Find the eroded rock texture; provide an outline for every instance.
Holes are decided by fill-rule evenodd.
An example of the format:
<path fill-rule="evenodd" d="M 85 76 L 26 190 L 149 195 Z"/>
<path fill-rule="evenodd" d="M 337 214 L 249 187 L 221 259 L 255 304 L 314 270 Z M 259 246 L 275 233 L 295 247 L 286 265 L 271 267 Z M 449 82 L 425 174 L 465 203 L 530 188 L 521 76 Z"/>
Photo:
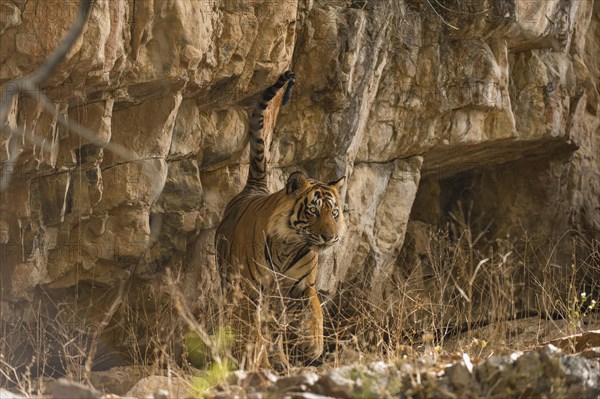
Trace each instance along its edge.
<path fill-rule="evenodd" d="M 52 113 L 43 108 L 36 93 L 19 96 L 9 116 L 9 123 L 44 141 L 46 149 L 14 134 L 1 136 L 3 179 L 11 179 L 0 200 L 0 248 L 2 271 L 1 317 L 5 322 L 32 310 L 27 305 L 40 291 L 70 293 L 69 288 L 85 282 L 101 293 L 111 293 L 129 275 L 158 280 L 167 267 L 183 272 L 184 290 L 189 299 L 208 294 L 217 285 L 212 235 L 227 201 L 242 188 L 247 170 L 246 149 L 247 104 L 285 69 L 293 69 L 299 77 L 292 102 L 281 111 L 272 142 L 272 187 L 279 190 L 289 173 L 299 169 L 324 180 L 345 174 L 350 178 L 345 193 L 350 229 L 343 243 L 323 264 L 319 284 L 322 294 L 332 296 L 344 285 L 367 290 L 370 303 L 384 301 L 384 284 L 395 269 L 408 225 L 443 226 L 457 204 L 472 204 L 490 241 L 529 232 L 534 243 L 575 228 L 597 238 L 600 221 L 599 119 L 598 110 L 600 3 L 591 1 L 558 0 L 518 1 L 387 1 L 97 0 L 83 35 L 42 91 L 57 107 Z M 13 0 L 0 3 L 0 79 L 4 93 L 13 89 L 9 80 L 32 72 L 56 46 L 74 18 L 78 3 L 59 0 Z M 128 156 L 94 146 L 59 123 L 64 114 L 107 142 L 121 146 Z"/>

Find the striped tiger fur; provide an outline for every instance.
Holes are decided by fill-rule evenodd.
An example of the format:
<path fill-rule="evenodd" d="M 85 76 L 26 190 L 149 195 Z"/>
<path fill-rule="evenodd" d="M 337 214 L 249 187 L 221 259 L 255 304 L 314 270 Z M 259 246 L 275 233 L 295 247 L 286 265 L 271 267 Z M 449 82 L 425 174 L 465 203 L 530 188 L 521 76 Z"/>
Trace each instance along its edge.
<path fill-rule="evenodd" d="M 278 337 L 288 362 L 309 364 L 321 355 L 323 348 L 323 315 L 315 287 L 317 272 L 319 252 L 338 243 L 345 230 L 340 190 L 345 181 L 344 177 L 328 183 L 309 178 L 302 172 L 291 173 L 283 190 L 272 193 L 267 189 L 268 141 L 280 104 L 288 101 L 296 77 L 290 70 L 281 75 L 277 82 L 264 92 L 255 106 L 249 123 L 250 157 L 248 178 L 242 191 L 228 203 L 216 234 L 217 261 L 223 283 L 230 288 L 237 277 L 246 301 L 238 307 L 240 319 L 248 325 L 257 325 L 257 305 L 261 297 L 276 297 L 282 308 L 276 310 L 279 326 L 286 332 Z M 256 349 L 250 344 L 241 350 L 245 356 L 257 359 L 256 353 L 247 352 Z M 248 333 L 242 327 L 238 332 L 245 339 Z M 285 95 L 280 91 L 287 84 Z"/>

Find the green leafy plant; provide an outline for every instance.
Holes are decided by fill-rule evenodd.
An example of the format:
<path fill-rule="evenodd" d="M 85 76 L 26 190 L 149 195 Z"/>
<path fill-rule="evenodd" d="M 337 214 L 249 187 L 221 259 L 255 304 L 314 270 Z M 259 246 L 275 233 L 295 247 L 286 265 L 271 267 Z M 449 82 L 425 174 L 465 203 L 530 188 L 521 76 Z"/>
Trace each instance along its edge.
<path fill-rule="evenodd" d="M 230 372 L 234 370 L 235 366 L 227 359 L 222 359 L 224 360 L 216 361 L 209 365 L 207 369 L 200 371 L 199 375 L 192 378 L 191 383 L 191 394 L 196 397 L 201 397 L 206 395 L 213 388 L 218 384 L 226 380 Z"/>
<path fill-rule="evenodd" d="M 597 301 L 585 292 L 582 292 L 578 295 L 573 295 L 572 301 L 569 305 L 568 310 L 568 318 L 572 326 L 572 327 L 576 328 L 580 327 L 583 318 L 589 315 L 597 306 Z"/>

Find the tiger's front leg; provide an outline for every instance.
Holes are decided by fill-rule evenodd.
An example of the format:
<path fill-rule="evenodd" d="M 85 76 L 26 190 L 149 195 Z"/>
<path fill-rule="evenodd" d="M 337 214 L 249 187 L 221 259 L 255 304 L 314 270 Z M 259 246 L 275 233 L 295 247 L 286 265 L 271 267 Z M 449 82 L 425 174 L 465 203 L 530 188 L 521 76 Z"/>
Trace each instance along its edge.
<path fill-rule="evenodd" d="M 323 351 L 323 315 L 319 299 L 316 291 L 313 287 L 309 287 L 306 292 L 306 297 L 299 299 L 290 299 L 291 302 L 288 308 L 290 319 L 291 319 L 285 333 L 290 361 L 295 364 L 309 364 L 319 358 Z"/>
<path fill-rule="evenodd" d="M 310 287 L 308 292 L 309 296 L 309 306 L 305 322 L 308 330 L 306 335 L 307 339 L 303 344 L 303 351 L 306 357 L 305 361 L 311 362 L 317 359 L 323 353 L 323 315 L 320 302 L 318 298 L 317 293 L 314 287 Z"/>

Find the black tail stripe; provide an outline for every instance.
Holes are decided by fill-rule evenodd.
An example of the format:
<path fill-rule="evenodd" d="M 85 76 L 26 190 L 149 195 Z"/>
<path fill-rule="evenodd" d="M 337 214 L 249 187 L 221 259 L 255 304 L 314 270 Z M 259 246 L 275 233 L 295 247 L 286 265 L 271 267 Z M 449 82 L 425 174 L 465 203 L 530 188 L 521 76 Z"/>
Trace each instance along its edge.
<path fill-rule="evenodd" d="M 257 172 L 261 174 L 265 173 L 265 168 L 260 165 L 255 158 L 254 160 L 253 158 L 252 165 L 252 166 L 255 172 Z"/>
<path fill-rule="evenodd" d="M 266 90 L 266 91 L 263 96 L 263 100 L 264 102 L 268 102 L 272 100 L 277 93 L 277 89 L 272 86 Z"/>

